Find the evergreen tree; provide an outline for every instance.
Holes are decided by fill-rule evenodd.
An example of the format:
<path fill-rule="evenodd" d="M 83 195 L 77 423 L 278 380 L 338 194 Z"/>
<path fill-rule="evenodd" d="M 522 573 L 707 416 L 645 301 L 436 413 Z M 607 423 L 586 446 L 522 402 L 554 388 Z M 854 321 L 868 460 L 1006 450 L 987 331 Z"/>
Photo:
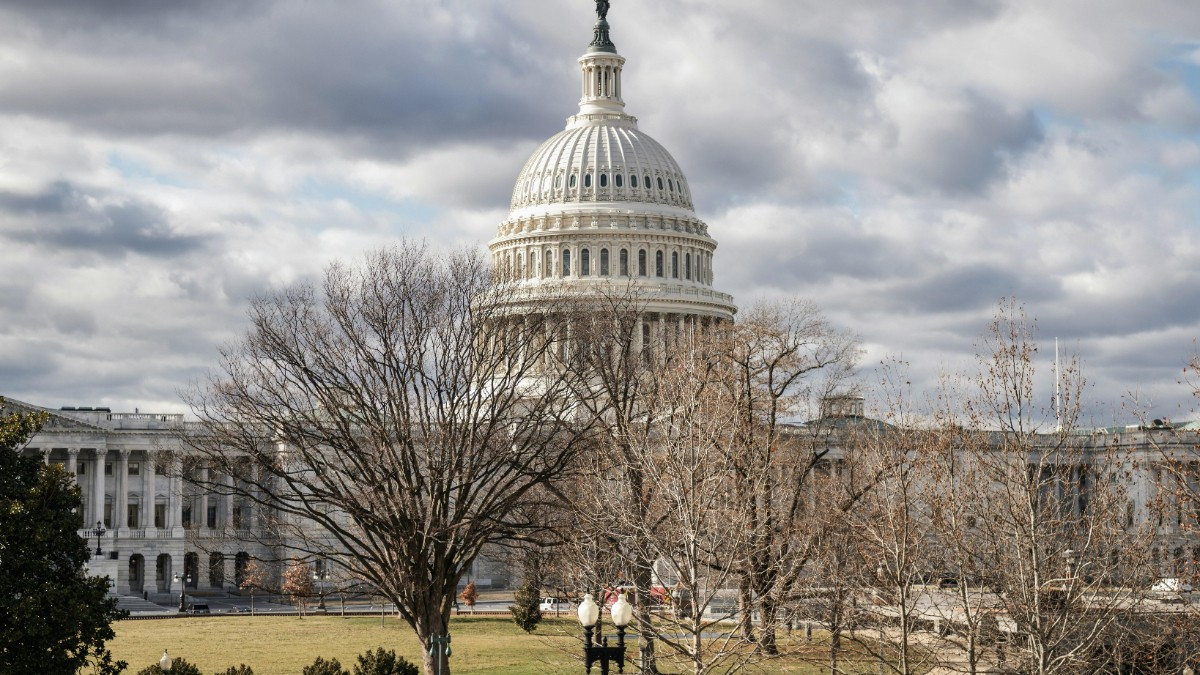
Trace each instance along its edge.
<path fill-rule="evenodd" d="M 516 623 L 526 632 L 533 632 L 542 618 L 542 614 L 540 610 L 540 584 L 531 579 L 527 579 L 514 595 L 514 600 L 510 610 Z"/>
<path fill-rule="evenodd" d="M 312 664 L 303 668 L 302 675 L 350 675 L 347 671 L 343 669 L 338 659 L 335 658 L 328 660 L 321 657 L 317 657 Z"/>
<path fill-rule="evenodd" d="M 99 675 L 120 673 L 127 664 L 114 661 L 104 643 L 115 636 L 110 623 L 124 615 L 114 600 L 107 598 L 108 579 L 86 576 L 84 567 L 90 555 L 87 543 L 76 534 L 82 526 L 80 489 L 60 466 L 45 466 L 39 459 L 20 456 L 26 442 L 48 418 L 44 413 L 0 414 L 0 675 L 23 673 L 74 673 L 88 665 Z"/>
<path fill-rule="evenodd" d="M 369 651 L 357 657 L 357 663 L 353 670 L 353 675 L 419 675 L 418 667 L 402 657 L 397 656 L 394 651 L 380 647 L 373 651 Z"/>
<path fill-rule="evenodd" d="M 199 667 L 191 663 L 182 657 L 174 657 L 173 660 L 170 675 L 203 675 Z M 157 662 L 137 672 L 136 675 L 165 675 Z"/>

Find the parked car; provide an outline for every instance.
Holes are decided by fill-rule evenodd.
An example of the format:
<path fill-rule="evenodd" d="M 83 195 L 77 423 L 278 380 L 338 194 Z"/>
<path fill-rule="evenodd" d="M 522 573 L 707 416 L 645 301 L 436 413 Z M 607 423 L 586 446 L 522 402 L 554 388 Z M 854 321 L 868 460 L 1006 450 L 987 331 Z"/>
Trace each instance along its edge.
<path fill-rule="evenodd" d="M 209 605 L 204 603 L 194 603 L 188 606 L 187 613 L 195 615 L 206 614 L 212 614 Z"/>
<path fill-rule="evenodd" d="M 566 599 L 554 597 L 547 597 L 542 600 L 539 606 L 540 612 L 556 612 L 569 611 L 571 608 L 571 603 Z"/>
<path fill-rule="evenodd" d="M 1162 578 L 1155 582 L 1151 587 L 1151 594 L 1162 602 L 1166 603 L 1175 602 L 1184 602 L 1182 594 L 1189 593 L 1193 590 L 1191 585 L 1183 582 L 1180 578 Z"/>

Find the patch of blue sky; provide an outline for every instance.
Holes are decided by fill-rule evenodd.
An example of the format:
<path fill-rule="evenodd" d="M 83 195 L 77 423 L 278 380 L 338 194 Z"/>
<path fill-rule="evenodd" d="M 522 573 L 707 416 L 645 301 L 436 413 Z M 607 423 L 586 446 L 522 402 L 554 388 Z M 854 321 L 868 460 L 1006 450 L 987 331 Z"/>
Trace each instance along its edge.
<path fill-rule="evenodd" d="M 112 151 L 106 157 L 106 164 L 120 173 L 123 177 L 134 181 L 149 182 L 176 187 L 186 187 L 185 183 L 172 175 L 156 171 L 147 165 L 129 157 Z"/>
<path fill-rule="evenodd" d="M 1200 99 L 1200 42 L 1179 42 L 1172 45 L 1167 56 L 1157 61 L 1155 65 L 1165 73 L 1179 80 L 1196 98 Z"/>
<path fill-rule="evenodd" d="M 1066 115 L 1044 103 L 1038 103 L 1032 106 L 1031 111 L 1041 130 L 1062 129 L 1073 131 L 1081 131 L 1086 129 L 1088 125 L 1084 118 Z"/>
<path fill-rule="evenodd" d="M 400 217 L 409 224 L 422 225 L 430 223 L 439 215 L 440 211 L 437 207 L 412 199 L 396 199 L 381 193 L 362 189 L 345 183 L 323 181 L 312 179 L 305 182 L 302 192 L 304 198 L 320 201 L 342 201 L 366 213 L 395 215 Z"/>

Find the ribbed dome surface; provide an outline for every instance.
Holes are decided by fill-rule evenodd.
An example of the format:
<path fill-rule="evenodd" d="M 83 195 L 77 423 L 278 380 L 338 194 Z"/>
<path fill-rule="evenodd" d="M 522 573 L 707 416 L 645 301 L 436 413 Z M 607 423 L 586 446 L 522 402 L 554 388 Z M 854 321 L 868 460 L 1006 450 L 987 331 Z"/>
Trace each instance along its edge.
<path fill-rule="evenodd" d="M 511 205 L 513 209 L 535 205 L 589 202 L 629 201 L 671 205 L 692 210 L 692 200 L 683 174 L 675 160 L 662 145 L 638 129 L 629 118 L 605 120 L 571 127 L 547 140 L 530 157 L 516 182 Z"/>

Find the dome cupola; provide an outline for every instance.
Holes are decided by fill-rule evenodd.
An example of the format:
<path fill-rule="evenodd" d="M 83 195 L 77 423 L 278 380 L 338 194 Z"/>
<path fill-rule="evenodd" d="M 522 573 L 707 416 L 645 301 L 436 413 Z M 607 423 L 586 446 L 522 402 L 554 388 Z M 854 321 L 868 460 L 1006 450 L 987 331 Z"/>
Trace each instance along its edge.
<path fill-rule="evenodd" d="M 693 323 L 731 320 L 736 309 L 731 296 L 712 290 L 712 255 L 717 245 L 696 215 L 688 182 L 677 162 L 662 145 L 639 129 L 637 119 L 626 113 L 621 80 L 626 61 L 613 44 L 607 19 L 609 1 L 598 0 L 592 43 L 578 61 L 581 74 L 581 93 L 578 112 L 567 119 L 566 128 L 540 145 L 525 163 L 514 186 L 509 215 L 499 226 L 496 238 L 489 243 L 496 267 L 515 283 L 528 287 L 544 306 L 557 294 L 576 293 L 607 282 L 634 283 L 650 302 L 647 308 L 661 323 L 666 318 Z"/>

